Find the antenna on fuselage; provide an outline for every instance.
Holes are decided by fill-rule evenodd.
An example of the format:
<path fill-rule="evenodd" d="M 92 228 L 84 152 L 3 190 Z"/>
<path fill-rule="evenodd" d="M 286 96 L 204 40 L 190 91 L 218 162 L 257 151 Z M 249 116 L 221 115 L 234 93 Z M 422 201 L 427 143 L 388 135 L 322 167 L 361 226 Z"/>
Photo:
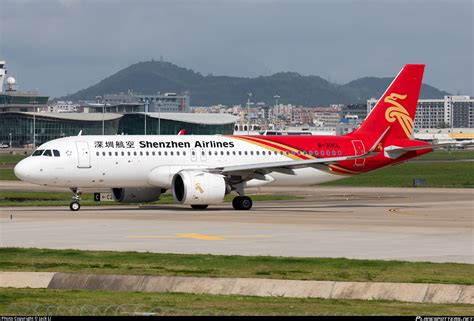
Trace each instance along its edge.
<path fill-rule="evenodd" d="M 81 129 L 77 136 L 82 136 L 82 131 Z"/>

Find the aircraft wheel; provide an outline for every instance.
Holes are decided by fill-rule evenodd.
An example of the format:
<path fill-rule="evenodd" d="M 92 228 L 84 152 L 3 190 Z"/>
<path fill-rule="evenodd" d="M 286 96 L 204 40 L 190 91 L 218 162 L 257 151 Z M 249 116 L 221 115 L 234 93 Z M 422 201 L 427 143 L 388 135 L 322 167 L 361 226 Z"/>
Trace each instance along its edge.
<path fill-rule="evenodd" d="M 69 208 L 70 206 L 70 210 L 73 211 L 78 211 L 80 208 L 80 203 L 78 202 L 71 202 Z"/>
<path fill-rule="evenodd" d="M 253 204 L 251 198 L 246 196 L 238 196 L 234 198 L 232 203 L 235 210 L 249 210 L 251 209 Z"/>
<path fill-rule="evenodd" d="M 252 207 L 253 203 L 250 197 L 244 196 L 241 198 L 240 204 L 241 210 L 250 210 Z"/>
<path fill-rule="evenodd" d="M 239 196 L 237 196 L 233 199 L 232 204 L 232 205 L 235 210 L 239 210 L 240 209 L 239 205 L 240 199 L 241 197 Z"/>
<path fill-rule="evenodd" d="M 207 209 L 208 207 L 208 205 L 192 205 L 190 206 L 194 209 L 200 210 Z"/>

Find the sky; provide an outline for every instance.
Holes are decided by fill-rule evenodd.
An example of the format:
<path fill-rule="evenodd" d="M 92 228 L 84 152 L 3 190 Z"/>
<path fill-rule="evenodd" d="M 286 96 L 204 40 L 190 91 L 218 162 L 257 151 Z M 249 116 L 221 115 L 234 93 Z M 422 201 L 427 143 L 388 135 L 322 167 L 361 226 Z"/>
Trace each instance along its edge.
<path fill-rule="evenodd" d="M 305 75 L 316 75 L 340 84 L 365 76 L 394 77 L 405 63 L 426 63 L 424 82 L 455 94 L 474 95 L 473 76 L 474 45 L 473 32 L 474 1 L 470 0 L 224 0 L 7 0 L 0 0 L 0 60 L 6 60 L 9 75 L 15 76 L 20 90 L 37 90 L 51 97 L 58 97 L 87 87 L 136 62 L 161 59 L 206 74 L 252 77 L 290 70 Z"/>

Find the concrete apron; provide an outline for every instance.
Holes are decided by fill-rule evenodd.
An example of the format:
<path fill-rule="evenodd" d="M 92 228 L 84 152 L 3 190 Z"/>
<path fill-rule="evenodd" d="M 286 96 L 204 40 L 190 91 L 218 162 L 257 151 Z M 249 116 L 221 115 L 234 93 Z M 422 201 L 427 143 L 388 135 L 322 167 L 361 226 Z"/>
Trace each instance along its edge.
<path fill-rule="evenodd" d="M 79 289 L 115 291 L 170 292 L 221 295 L 239 295 L 271 297 L 272 296 L 302 298 L 351 299 L 376 300 L 393 300 L 409 302 L 442 303 L 474 304 L 474 285 L 468 285 L 411 283 L 365 282 L 306 281 L 244 278 L 219 278 L 119 275 L 102 275 L 84 274 L 32 272 L 0 272 L 0 287 L 33 288 L 66 289 Z"/>

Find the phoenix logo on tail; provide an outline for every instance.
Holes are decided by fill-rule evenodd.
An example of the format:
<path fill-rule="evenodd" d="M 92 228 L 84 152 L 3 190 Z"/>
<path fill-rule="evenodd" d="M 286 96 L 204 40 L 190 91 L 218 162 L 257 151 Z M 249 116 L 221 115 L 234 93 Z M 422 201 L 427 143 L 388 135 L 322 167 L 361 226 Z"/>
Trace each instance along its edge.
<path fill-rule="evenodd" d="M 407 99 L 407 95 L 403 95 L 395 93 L 391 93 L 391 94 L 385 97 L 384 102 L 393 104 L 392 106 L 387 108 L 385 112 L 385 117 L 388 122 L 395 122 L 397 119 L 399 123 L 407 137 L 410 138 L 413 130 L 413 121 L 409 113 L 403 106 L 401 103 L 397 102 L 398 99 L 403 100 Z"/>

